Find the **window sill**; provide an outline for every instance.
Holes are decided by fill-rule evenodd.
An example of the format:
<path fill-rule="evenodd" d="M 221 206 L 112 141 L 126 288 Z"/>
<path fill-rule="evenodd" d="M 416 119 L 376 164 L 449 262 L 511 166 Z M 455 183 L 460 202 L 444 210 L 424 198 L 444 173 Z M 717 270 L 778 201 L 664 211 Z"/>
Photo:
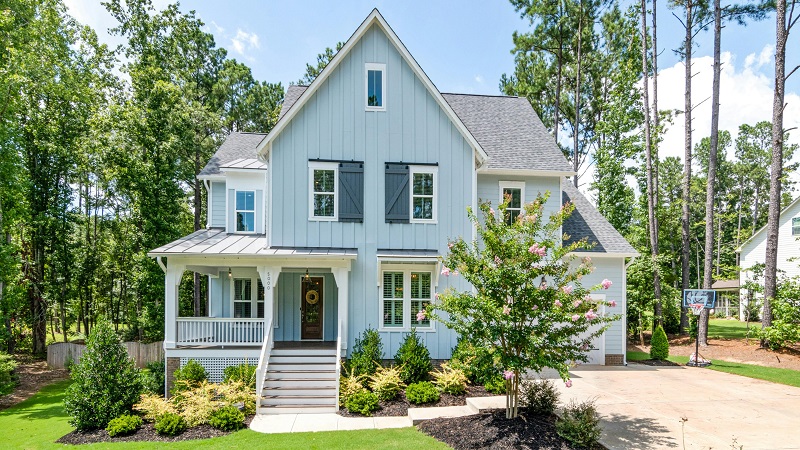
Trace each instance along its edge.
<path fill-rule="evenodd" d="M 376 107 L 366 106 L 365 109 L 366 112 L 384 112 L 386 111 L 386 107 Z"/>
<path fill-rule="evenodd" d="M 414 224 L 433 224 L 435 225 L 439 222 L 435 219 L 410 219 L 409 223 Z"/>
<path fill-rule="evenodd" d="M 379 327 L 377 331 L 380 332 L 396 332 L 411 333 L 411 328 L 409 327 Z M 421 333 L 432 333 L 437 331 L 435 327 L 432 326 L 427 328 L 416 328 L 416 332 Z"/>
<path fill-rule="evenodd" d="M 338 221 L 338 217 L 318 217 L 312 216 L 307 220 L 315 222 L 334 222 Z"/>

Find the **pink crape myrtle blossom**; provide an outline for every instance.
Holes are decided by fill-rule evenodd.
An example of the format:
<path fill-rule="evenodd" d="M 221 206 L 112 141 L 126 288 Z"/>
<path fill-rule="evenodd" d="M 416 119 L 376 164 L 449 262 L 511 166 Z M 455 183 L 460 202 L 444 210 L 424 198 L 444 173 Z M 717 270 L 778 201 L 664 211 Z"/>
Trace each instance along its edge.
<path fill-rule="evenodd" d="M 565 381 L 565 385 L 568 389 L 569 388 L 572 386 L 572 382 L 571 379 L 569 379 Z"/>
<path fill-rule="evenodd" d="M 500 266 L 502 264 L 502 260 L 497 256 L 494 257 L 494 261 L 496 265 L 496 266 Z"/>
<path fill-rule="evenodd" d="M 511 310 L 511 309 L 508 305 L 504 305 L 503 310 L 503 314 L 508 315 L 510 314 Z"/>
<path fill-rule="evenodd" d="M 546 290 L 548 287 L 546 282 L 542 282 L 539 287 L 540 290 Z"/>
<path fill-rule="evenodd" d="M 453 276 L 457 276 L 459 275 L 459 271 L 457 270 L 456 270 L 452 272 Z"/>
<path fill-rule="evenodd" d="M 573 290 L 573 286 L 569 285 L 564 285 L 566 286 L 562 286 L 562 290 L 566 295 L 572 294 Z"/>
<path fill-rule="evenodd" d="M 546 247 L 541 247 L 536 244 L 533 244 L 528 250 L 530 254 L 535 254 L 541 257 L 545 256 L 546 252 Z"/>
<path fill-rule="evenodd" d="M 617 302 L 614 300 L 612 300 L 607 304 L 611 307 L 615 307 L 617 306 Z"/>
<path fill-rule="evenodd" d="M 607 279 L 605 279 L 601 282 L 601 285 L 604 289 L 608 289 L 612 286 L 613 282 Z"/>
<path fill-rule="evenodd" d="M 584 316 L 585 318 L 589 320 L 593 320 L 597 318 L 598 317 L 596 313 L 591 309 L 585 313 Z"/>
<path fill-rule="evenodd" d="M 438 292 L 434 294 L 434 298 L 438 300 L 440 295 Z"/>
<path fill-rule="evenodd" d="M 554 303 L 555 306 L 558 307 L 562 307 L 562 303 L 558 300 L 555 300 Z"/>
<path fill-rule="evenodd" d="M 524 218 L 524 220 L 531 224 L 535 223 L 538 218 L 536 214 L 529 214 L 531 215 L 526 215 Z"/>
<path fill-rule="evenodd" d="M 445 276 L 449 276 L 450 274 L 450 269 L 446 267 L 443 267 L 441 273 L 441 274 Z"/>
<path fill-rule="evenodd" d="M 538 305 L 535 305 L 535 303 L 532 307 L 533 310 L 538 310 Z"/>
<path fill-rule="evenodd" d="M 571 317 L 571 318 L 573 322 L 577 322 L 580 318 L 580 315 L 576 314 Z"/>
<path fill-rule="evenodd" d="M 489 211 L 492 216 L 496 215 L 495 214 L 495 210 L 492 208 L 491 207 Z"/>
<path fill-rule="evenodd" d="M 426 318 L 426 313 L 424 310 L 420 310 L 417 314 L 416 317 L 418 322 L 424 321 Z"/>
<path fill-rule="evenodd" d="M 503 373 L 503 375 L 504 379 L 509 380 L 513 378 L 514 376 L 514 372 L 510 370 L 505 370 Z"/>
<path fill-rule="evenodd" d="M 573 302 L 573 306 L 576 308 L 579 307 L 582 303 L 582 301 L 580 300 L 576 300 Z"/>
<path fill-rule="evenodd" d="M 448 243 L 448 248 L 451 249 L 453 248 L 454 244 L 451 242 Z"/>

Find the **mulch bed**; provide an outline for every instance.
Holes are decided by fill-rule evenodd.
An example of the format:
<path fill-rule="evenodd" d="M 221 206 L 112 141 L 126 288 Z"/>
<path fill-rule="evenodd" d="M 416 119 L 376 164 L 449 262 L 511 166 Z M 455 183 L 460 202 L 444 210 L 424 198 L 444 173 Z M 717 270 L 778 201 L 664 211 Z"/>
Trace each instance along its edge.
<path fill-rule="evenodd" d="M 447 444 L 457 450 L 480 449 L 552 449 L 566 450 L 579 448 L 572 445 L 557 434 L 555 430 L 555 416 L 528 416 L 523 412 L 515 419 L 505 419 L 505 410 L 495 410 L 490 412 L 468 416 L 453 418 L 439 418 L 422 422 L 418 427 L 420 431 L 434 438 Z M 593 449 L 605 449 L 599 443 Z"/>
<path fill-rule="evenodd" d="M 146 423 L 134 433 L 126 436 L 110 437 L 104 429 L 89 431 L 73 431 L 57 440 L 57 443 L 78 445 L 83 444 L 106 442 L 124 442 L 137 441 L 170 442 L 204 439 L 223 436 L 231 433 L 222 431 L 207 425 L 201 425 L 188 429 L 179 435 L 172 437 L 162 436 L 156 432 L 152 423 Z M 248 427 L 254 416 L 247 416 L 245 420 L 246 427 Z"/>
<path fill-rule="evenodd" d="M 496 395 L 490 393 L 482 386 L 467 386 L 467 392 L 461 395 L 441 394 L 440 398 L 438 402 L 419 405 L 413 405 L 405 398 L 405 392 L 401 392 L 396 399 L 389 401 L 381 401 L 379 404 L 380 408 L 371 415 L 377 417 L 400 416 L 407 416 L 409 407 L 433 407 L 456 406 L 462 406 L 466 405 L 466 397 L 482 397 Z M 363 415 L 350 412 L 343 408 L 338 411 L 339 415 L 347 417 L 364 417 Z"/>
<path fill-rule="evenodd" d="M 651 360 L 647 360 L 627 361 L 630 363 L 634 363 L 646 365 L 651 366 L 681 366 L 683 365 L 671 361 L 665 360 L 655 360 L 649 359 Z"/>

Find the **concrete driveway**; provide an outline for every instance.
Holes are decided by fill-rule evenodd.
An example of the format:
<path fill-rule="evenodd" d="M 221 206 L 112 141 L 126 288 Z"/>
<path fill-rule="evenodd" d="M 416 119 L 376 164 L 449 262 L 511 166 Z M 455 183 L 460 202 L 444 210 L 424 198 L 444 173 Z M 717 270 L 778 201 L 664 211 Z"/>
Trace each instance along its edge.
<path fill-rule="evenodd" d="M 800 388 L 793 387 L 732 375 L 711 370 L 686 367 L 653 367 L 635 364 L 624 367 L 581 367 L 572 372 L 573 386 L 567 389 L 560 380 L 556 383 L 560 388 L 562 401 L 594 399 L 603 418 L 604 431 L 601 442 L 611 449 L 741 449 L 800 449 Z M 682 431 L 681 418 L 686 418 Z"/>

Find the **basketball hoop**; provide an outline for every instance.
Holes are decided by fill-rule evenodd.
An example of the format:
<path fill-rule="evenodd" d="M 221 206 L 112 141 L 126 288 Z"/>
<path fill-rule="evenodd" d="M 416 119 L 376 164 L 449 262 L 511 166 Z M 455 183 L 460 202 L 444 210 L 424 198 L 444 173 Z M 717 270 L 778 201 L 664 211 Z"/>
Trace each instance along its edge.
<path fill-rule="evenodd" d="M 702 358 L 699 354 L 699 341 L 698 337 L 695 337 L 696 348 L 694 353 L 690 356 L 690 360 L 687 364 L 688 366 L 699 367 L 705 367 L 711 364 L 711 362 Z M 691 311 L 694 316 L 700 316 L 706 305 L 705 303 L 691 303 L 687 305 Z"/>
<path fill-rule="evenodd" d="M 699 316 L 706 305 L 702 303 L 693 303 L 688 305 L 691 311 L 694 315 Z"/>

